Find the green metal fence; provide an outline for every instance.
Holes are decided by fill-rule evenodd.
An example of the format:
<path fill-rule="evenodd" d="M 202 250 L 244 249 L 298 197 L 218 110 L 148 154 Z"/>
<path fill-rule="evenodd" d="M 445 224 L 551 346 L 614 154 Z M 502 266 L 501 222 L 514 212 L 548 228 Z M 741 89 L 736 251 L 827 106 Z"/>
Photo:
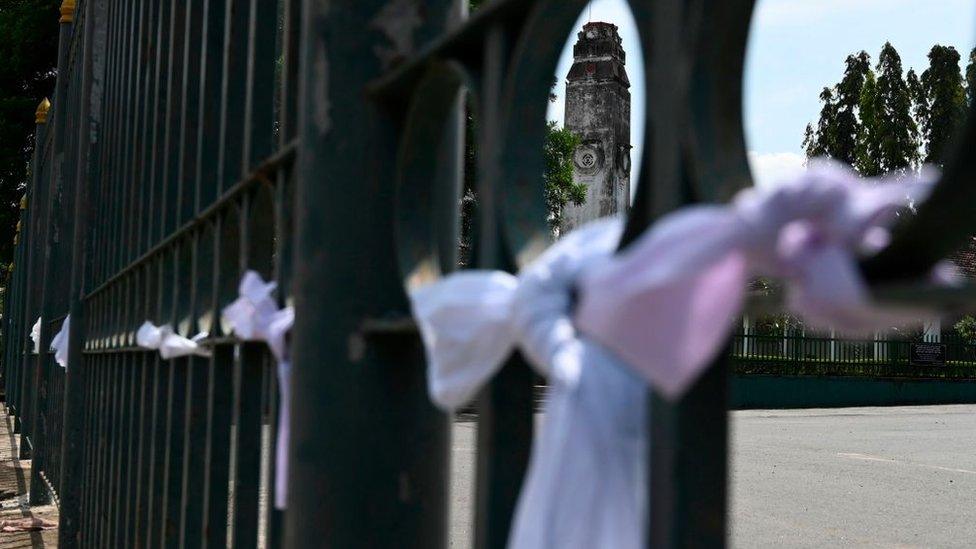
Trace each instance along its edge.
<path fill-rule="evenodd" d="M 871 338 L 856 338 L 805 333 L 800 331 L 787 331 L 781 334 L 760 334 L 739 332 L 734 335 L 731 356 L 737 359 L 753 361 L 780 362 L 785 364 L 816 363 L 851 364 L 873 364 L 897 366 L 919 366 L 918 361 L 913 362 L 911 354 L 912 346 L 920 343 L 944 346 L 944 354 L 938 362 L 951 366 L 976 366 L 976 344 L 954 334 L 927 334 L 916 339 L 894 337 L 889 334 L 878 334 Z"/>
<path fill-rule="evenodd" d="M 954 334 L 928 334 L 917 341 L 881 335 L 871 339 L 855 339 L 807 334 L 798 332 L 781 335 L 761 335 L 741 332 L 734 335 L 730 352 L 734 372 L 741 375 L 830 376 L 879 378 L 976 380 L 976 345 Z M 944 353 L 940 359 L 931 363 L 912 360 L 912 347 L 920 342 L 943 347 Z"/>
<path fill-rule="evenodd" d="M 295 1 L 177 0 L 89 0 L 63 3 L 57 86 L 50 115 L 39 118 L 36 149 L 13 273 L 8 282 L 4 368 L 7 403 L 22 435 L 22 455 L 32 458 L 31 502 L 60 504 L 62 547 L 279 546 L 282 516 L 268 504 L 274 469 L 272 445 L 278 394 L 272 363 L 262 345 L 236 341 L 218 323 L 219 309 L 236 297 L 238 280 L 247 268 L 279 281 L 282 296 L 290 296 L 292 166 L 296 148 L 299 2 Z M 166 361 L 134 344 L 134 332 L 144 320 L 172 324 L 184 336 L 208 331 L 214 358 L 191 357 Z M 69 368 L 57 366 L 48 345 L 70 312 Z M 36 317 L 43 318 L 38 355 L 26 334 Z"/>
<path fill-rule="evenodd" d="M 278 547 L 445 547 L 451 419 L 435 410 L 426 397 L 422 346 L 408 312 L 405 286 L 455 268 L 460 189 L 474 186 L 479 193 L 473 265 L 514 270 L 539 254 L 550 238 L 541 184 L 546 107 L 555 64 L 585 0 L 490 0 L 469 18 L 463 2 L 448 0 L 80 0 L 63 6 L 58 81 L 51 112 L 41 124 L 13 270 L 7 281 L 3 371 L 8 404 L 34 466 L 31 498 L 61 505 L 61 547 Z M 630 4 L 641 35 L 648 89 L 647 148 L 625 239 L 631 241 L 660 215 L 689 202 L 724 201 L 750 181 L 742 132 L 740 82 L 753 0 L 632 0 Z M 726 534 L 728 358 L 722 358 L 678 404 L 653 398 L 649 531 L 653 547 L 723 546 Z M 479 399 L 475 529 L 476 547 L 504 547 L 529 451 L 533 428 L 533 375 L 516 355 Z M 948 166 L 943 184 L 888 250 L 863 266 L 881 299 L 962 305 L 972 292 L 903 285 L 963 242 L 974 216 L 976 157 L 963 155 Z M 288 511 L 270 509 L 278 390 L 265 347 L 228 336 L 217 320 L 246 268 L 278 281 L 282 300 L 296 305 Z M 165 360 L 134 345 L 134 332 L 145 319 L 174 325 L 184 336 L 205 330 L 214 357 Z M 465 94 L 476 122 L 477 181 L 461 181 Z M 68 369 L 55 366 L 47 346 L 67 314 L 71 317 Z M 27 333 L 37 317 L 43 317 L 38 355 Z M 963 145 L 976 142 L 970 127 Z"/>

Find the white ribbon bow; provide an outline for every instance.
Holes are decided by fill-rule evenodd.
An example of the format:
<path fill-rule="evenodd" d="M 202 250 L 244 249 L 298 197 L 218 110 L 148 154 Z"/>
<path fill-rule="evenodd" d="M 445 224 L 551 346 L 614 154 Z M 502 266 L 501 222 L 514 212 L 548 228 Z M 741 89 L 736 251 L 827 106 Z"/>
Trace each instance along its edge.
<path fill-rule="evenodd" d="M 59 332 L 52 338 L 50 348 L 55 354 L 55 360 L 61 367 L 66 369 L 68 364 L 68 350 L 70 319 L 70 315 L 66 315 Z"/>
<path fill-rule="evenodd" d="M 39 316 L 31 328 L 30 337 L 34 344 L 33 349 L 33 354 L 39 354 L 40 342 L 40 336 L 41 324 L 42 320 Z"/>
<path fill-rule="evenodd" d="M 265 282 L 257 272 L 247 270 L 239 285 L 239 298 L 223 309 L 222 318 L 241 339 L 251 341 L 263 341 L 268 345 L 278 364 L 277 370 L 280 393 L 280 401 L 276 455 L 275 505 L 279 510 L 286 507 L 288 465 L 287 460 L 287 451 L 290 434 L 290 393 L 291 365 L 288 354 L 286 336 L 294 324 L 294 308 L 289 306 L 279 309 L 278 304 L 272 296 L 277 287 L 277 282 Z"/>
<path fill-rule="evenodd" d="M 833 324 L 842 329 L 873 329 L 918 316 L 919 311 L 882 309 L 872 304 L 855 262 L 859 250 L 875 251 L 885 242 L 884 224 L 899 207 L 925 196 L 930 186 L 905 182 L 859 180 L 855 174 L 834 165 L 814 164 L 798 181 L 773 189 L 748 189 L 729 206 L 692 206 L 664 218 L 628 248 L 614 256 L 622 229 L 621 220 L 599 221 L 580 228 L 555 244 L 516 278 L 505 273 L 465 271 L 411 292 L 413 309 L 427 350 L 429 391 L 434 402 L 449 410 L 466 403 L 495 373 L 516 344 L 535 368 L 550 378 L 544 429 L 534 442 L 533 454 L 508 545 L 516 549 L 608 547 L 635 548 L 644 546 L 646 443 L 646 380 L 672 399 L 684 393 L 721 349 L 744 302 L 747 282 L 752 275 L 776 276 L 788 283 L 788 306 L 815 324 Z"/>
<path fill-rule="evenodd" d="M 212 354 L 210 350 L 201 346 L 199 342 L 207 337 L 208 333 L 201 333 L 191 338 L 187 338 L 175 332 L 169 324 L 158 326 L 147 320 L 138 330 L 136 336 L 136 342 L 142 348 L 159 351 L 161 357 L 166 360 L 179 357 L 190 356 L 210 357 Z"/>
<path fill-rule="evenodd" d="M 781 279 L 786 285 L 787 308 L 815 328 L 833 328 L 844 333 L 866 333 L 925 318 L 930 311 L 884 307 L 873 303 L 858 266 L 858 256 L 875 253 L 888 242 L 887 225 L 895 219 L 897 211 L 927 197 L 933 181 L 914 178 L 862 179 L 843 165 L 817 161 L 797 179 L 773 189 L 750 188 L 742 192 L 730 206 L 691 206 L 665 217 L 617 256 L 594 267 L 577 281 L 580 299 L 573 318 L 578 329 L 614 352 L 667 396 L 677 399 L 721 350 L 745 301 L 747 284 L 751 277 L 766 276 Z"/>
<path fill-rule="evenodd" d="M 508 545 L 515 549 L 612 547 L 628 549 L 643 546 L 643 522 L 646 515 L 646 384 L 633 370 L 598 345 L 578 335 L 570 317 L 573 286 L 581 271 L 612 256 L 623 228 L 620 220 L 604 220 L 585 226 L 567 235 L 517 277 L 500 272 L 462 271 L 411 293 L 414 310 L 428 353 L 428 381 L 431 398 L 444 409 L 454 409 L 466 403 L 492 377 L 517 343 L 533 367 L 549 379 L 544 408 L 544 426 L 533 442 L 532 454 Z"/>

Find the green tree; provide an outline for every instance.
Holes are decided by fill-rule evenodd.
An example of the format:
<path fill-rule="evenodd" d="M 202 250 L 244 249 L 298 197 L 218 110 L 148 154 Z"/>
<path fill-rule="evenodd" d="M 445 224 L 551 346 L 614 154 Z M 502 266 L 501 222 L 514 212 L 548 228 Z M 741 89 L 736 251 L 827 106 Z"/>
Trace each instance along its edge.
<path fill-rule="evenodd" d="M 845 62 L 846 68 L 842 79 L 835 87 L 825 87 L 820 94 L 822 107 L 816 128 L 809 124 L 805 131 L 803 146 L 808 158 L 824 156 L 852 165 L 856 165 L 861 125 L 858 116 L 864 84 L 871 73 L 870 57 L 866 52 L 862 51 L 848 56 Z"/>
<path fill-rule="evenodd" d="M 862 51 L 855 55 L 849 55 L 845 61 L 846 67 L 844 75 L 841 81 L 836 87 L 836 97 L 832 149 L 829 156 L 852 166 L 856 161 L 858 137 L 860 126 L 857 114 L 860 104 L 863 86 L 871 70 L 870 65 L 870 57 L 866 52 Z"/>
<path fill-rule="evenodd" d="M 906 76 L 906 82 L 913 105 L 912 112 L 916 120 L 921 121 L 927 116 L 927 104 L 925 91 L 921 81 L 913 69 L 910 69 Z"/>
<path fill-rule="evenodd" d="M 871 69 L 869 55 L 863 51 L 847 56 L 845 63 L 845 72 L 840 82 L 834 86 L 824 88 L 820 95 L 822 107 L 816 126 L 808 124 L 804 132 L 803 147 L 808 157 L 824 156 L 851 164 L 862 175 L 871 176 L 893 171 L 915 169 L 920 159 L 919 148 L 919 128 L 913 115 L 927 112 L 928 106 L 916 100 L 925 95 L 925 83 L 910 71 L 906 80 L 903 74 L 900 56 L 889 42 L 882 47 L 875 70 Z"/>
<path fill-rule="evenodd" d="M 916 110 L 926 148 L 925 162 L 942 165 L 949 151 L 950 143 L 962 126 L 965 117 L 966 93 L 960 68 L 960 55 L 953 47 L 935 45 L 928 54 L 929 68 L 923 72 L 919 83 L 920 89 L 915 92 Z"/>
<path fill-rule="evenodd" d="M 585 203 L 587 187 L 584 183 L 575 182 L 573 176 L 573 155 L 581 141 L 579 137 L 568 129 L 558 127 L 556 122 L 549 121 L 547 125 L 546 141 L 544 151 L 545 155 L 546 169 L 544 176 L 544 190 L 550 225 L 554 230 L 559 227 L 562 221 L 562 214 L 566 205 L 570 203 L 578 206 Z"/>
<path fill-rule="evenodd" d="M 879 163 L 880 138 L 879 133 L 874 130 L 878 127 L 877 120 L 879 113 L 876 102 L 877 94 L 877 82 L 873 73 L 869 73 L 862 88 L 859 108 L 861 127 L 859 131 L 857 155 L 855 165 L 856 171 L 865 176 L 877 176 L 884 172 Z"/>
<path fill-rule="evenodd" d="M 876 68 L 877 78 L 873 101 L 876 112 L 869 127 L 866 121 L 861 121 L 874 135 L 873 139 L 877 146 L 876 155 L 877 166 L 883 173 L 915 169 L 919 159 L 919 134 L 917 125 L 911 114 L 912 108 L 911 94 L 903 74 L 901 58 L 893 46 L 887 41 L 881 51 Z"/>
<path fill-rule="evenodd" d="M 836 108 L 833 101 L 833 93 L 830 88 L 824 88 L 820 96 L 822 106 L 816 129 L 812 124 L 807 124 L 804 136 L 803 147 L 808 158 L 823 156 L 829 156 L 828 151 L 831 147 Z"/>
<path fill-rule="evenodd" d="M 833 157 L 834 145 L 836 141 L 836 125 L 837 105 L 831 88 L 825 86 L 820 95 L 820 100 L 823 105 L 821 109 L 816 129 L 809 123 L 806 128 L 803 146 L 808 158 L 821 157 Z"/>
<path fill-rule="evenodd" d="M 968 105 L 972 105 L 976 96 L 976 47 L 970 53 L 965 75 Z"/>
<path fill-rule="evenodd" d="M 976 344 L 976 318 L 970 315 L 966 315 L 953 325 L 957 334 L 968 344 Z"/>
<path fill-rule="evenodd" d="M 40 101 L 51 94 L 55 75 L 58 41 L 59 0 L 1 0 L 0 5 L 0 67 L 0 264 L 5 265 L 11 261 L 13 236 L 19 215 L 19 200 L 24 191 L 28 174 L 28 165 L 33 149 L 34 112 Z"/>

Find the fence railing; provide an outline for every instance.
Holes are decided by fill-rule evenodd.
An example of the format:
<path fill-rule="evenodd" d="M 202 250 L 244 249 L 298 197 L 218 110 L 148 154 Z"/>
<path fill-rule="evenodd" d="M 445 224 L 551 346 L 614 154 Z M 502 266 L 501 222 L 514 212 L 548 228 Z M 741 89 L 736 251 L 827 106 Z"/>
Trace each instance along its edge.
<path fill-rule="evenodd" d="M 882 335 L 869 339 L 836 337 L 798 332 L 788 332 L 784 334 L 758 334 L 741 332 L 734 335 L 731 354 L 734 358 L 758 361 L 778 361 L 788 363 L 882 364 L 909 365 L 913 363 L 911 354 L 912 346 L 920 342 L 943 345 L 946 352 L 939 361 L 948 365 L 976 366 L 976 345 L 958 336 L 949 334 L 927 334 L 916 339 L 901 338 Z"/>
<path fill-rule="evenodd" d="M 4 308 L 4 385 L 25 455 L 33 458 L 31 501 L 60 504 L 60 547 L 404 547 L 446 547 L 450 420 L 427 401 L 423 349 L 409 314 L 405 289 L 455 267 L 460 189 L 472 186 L 478 195 L 473 265 L 512 271 L 538 255 L 550 238 L 543 192 L 545 121 L 553 70 L 585 0 L 489 0 L 470 18 L 461 0 L 64 0 L 57 84 L 50 113 L 39 118 L 34 159 Z M 740 82 L 753 0 L 633 0 L 631 5 L 647 63 L 648 144 L 625 236 L 629 243 L 659 216 L 686 203 L 725 200 L 750 181 L 742 130 Z M 679 403 L 651 399 L 650 546 L 723 546 L 726 534 L 728 358 L 723 356 Z M 534 376 L 516 354 L 478 400 L 475 546 L 504 547 L 532 441 Z M 218 319 L 248 268 L 278 282 L 280 299 L 297 309 L 291 343 L 293 366 L 287 512 L 272 510 L 278 389 L 270 357 L 263 345 L 238 341 Z M 892 283 L 923 273 L 971 234 L 974 160 L 964 154 L 948 166 L 942 184 L 887 251 L 863 266 L 871 280 Z M 203 331 L 214 356 L 166 360 L 135 345 L 134 332 L 147 319 L 189 336 Z M 884 299 L 962 305 L 972 294 L 889 285 L 879 289 Z M 465 95 L 476 119 L 477 181 L 461 181 Z M 60 368 L 47 349 L 70 313 L 68 367 Z M 29 336 L 36 318 L 41 318 L 38 355 Z M 976 144 L 972 126 L 961 145 Z"/>
<path fill-rule="evenodd" d="M 976 345 L 954 334 L 928 334 L 915 340 L 880 335 L 872 339 L 855 339 L 800 333 L 765 335 L 739 332 L 733 336 L 730 354 L 735 373 L 746 375 L 803 375 L 918 378 L 976 379 Z M 942 347 L 938 360 L 913 360 L 912 348 L 920 342 Z"/>

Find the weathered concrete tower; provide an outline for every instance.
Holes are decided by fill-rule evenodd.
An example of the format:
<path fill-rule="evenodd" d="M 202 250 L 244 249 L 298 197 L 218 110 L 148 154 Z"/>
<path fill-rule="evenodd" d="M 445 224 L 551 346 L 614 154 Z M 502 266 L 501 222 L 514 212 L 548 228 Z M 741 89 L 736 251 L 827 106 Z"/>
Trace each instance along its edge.
<path fill-rule="evenodd" d="M 564 212 L 562 230 L 563 234 L 588 221 L 626 211 L 630 198 L 630 85 L 625 69 L 625 55 L 617 26 L 609 23 L 591 22 L 584 26 L 574 47 L 574 62 L 567 78 L 565 105 L 565 127 L 581 137 L 582 142 L 574 156 L 574 176 L 576 181 L 586 183 L 588 188 L 586 204 L 579 206 L 569 205 Z"/>

